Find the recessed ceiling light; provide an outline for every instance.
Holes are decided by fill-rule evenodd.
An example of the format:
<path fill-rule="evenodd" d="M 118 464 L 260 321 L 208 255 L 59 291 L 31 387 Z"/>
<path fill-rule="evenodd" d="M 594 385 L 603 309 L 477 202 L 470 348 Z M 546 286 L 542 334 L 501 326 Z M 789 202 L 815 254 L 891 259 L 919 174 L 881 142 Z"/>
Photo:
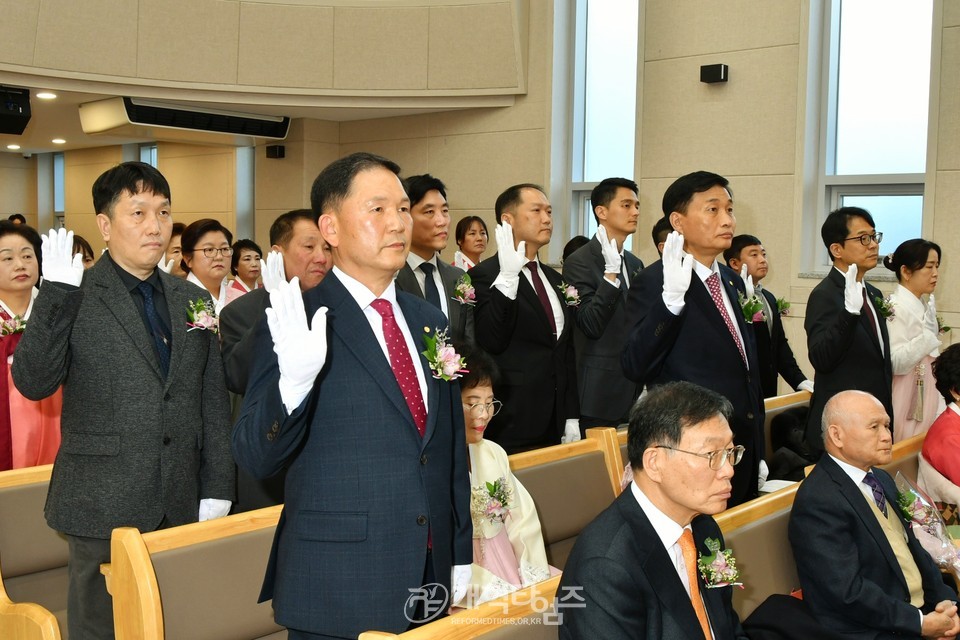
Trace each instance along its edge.
<path fill-rule="evenodd" d="M 60 138 L 54 138 L 53 140 L 52 138 L 52 143 L 57 144 L 65 144 L 67 140 Z"/>
<path fill-rule="evenodd" d="M 14 144 L 10 144 L 5 147 L 9 150 L 15 151 L 21 149 L 20 145 Z"/>
<path fill-rule="evenodd" d="M 57 94 L 47 91 L 41 91 L 36 94 L 37 98 L 45 100 L 51 100 L 57 98 Z"/>

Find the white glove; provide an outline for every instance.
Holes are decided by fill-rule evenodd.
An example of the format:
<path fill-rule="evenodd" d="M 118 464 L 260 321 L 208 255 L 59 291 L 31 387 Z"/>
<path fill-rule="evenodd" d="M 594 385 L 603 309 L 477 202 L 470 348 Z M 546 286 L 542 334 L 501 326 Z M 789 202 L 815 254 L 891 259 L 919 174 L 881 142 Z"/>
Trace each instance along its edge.
<path fill-rule="evenodd" d="M 924 328 L 935 336 L 939 336 L 939 325 L 937 319 L 937 312 L 936 310 L 934 294 L 930 293 L 923 318 L 923 322 Z"/>
<path fill-rule="evenodd" d="M 220 518 L 225 516 L 229 513 L 232 503 L 228 500 L 206 498 L 200 500 L 198 514 L 198 518 L 200 522 Z"/>
<path fill-rule="evenodd" d="M 609 239 L 604 226 L 600 225 L 596 234 L 601 247 L 602 254 L 604 261 L 604 274 L 615 274 L 619 275 L 621 268 L 622 260 L 622 256 L 617 246 L 616 239 Z"/>
<path fill-rule="evenodd" d="M 159 261 L 157 267 L 161 270 L 170 275 L 172 269 L 174 265 L 174 259 L 171 259 L 168 261 L 165 260 L 165 256 L 162 256 Z"/>
<path fill-rule="evenodd" d="M 456 565 L 452 567 L 451 580 L 451 590 L 452 592 L 451 603 L 457 603 L 465 597 L 472 578 L 472 565 Z"/>
<path fill-rule="evenodd" d="M 564 434 L 561 438 L 561 443 L 565 444 L 580 441 L 581 439 L 579 424 L 579 419 L 566 419 L 564 429 Z"/>
<path fill-rule="evenodd" d="M 764 485 L 769 474 L 769 469 L 765 461 L 761 459 L 759 463 L 758 487 L 758 491 L 762 489 Z"/>
<path fill-rule="evenodd" d="M 845 275 L 844 300 L 845 309 L 850 313 L 854 315 L 860 315 L 862 307 L 864 303 L 863 296 L 864 284 L 856 281 L 857 271 L 857 264 L 850 264 Z"/>
<path fill-rule="evenodd" d="M 297 276 L 288 283 L 282 281 L 270 295 L 271 308 L 266 309 L 268 325 L 272 337 L 280 371 L 279 389 L 283 403 L 288 413 L 292 413 L 310 392 L 317 376 L 325 361 L 327 352 L 326 325 L 326 307 L 318 308 L 308 328 L 306 314 Z"/>
<path fill-rule="evenodd" d="M 814 385 L 813 381 L 809 380 L 805 380 L 798 385 L 798 390 L 809 391 L 811 394 L 814 393 Z"/>
<path fill-rule="evenodd" d="M 281 253 L 276 251 L 271 251 L 267 256 L 266 261 L 260 260 L 262 282 L 264 287 L 268 293 L 272 293 L 276 288 L 277 284 L 281 282 L 286 282 L 285 270 Z"/>
<path fill-rule="evenodd" d="M 755 293 L 755 288 L 752 276 L 748 275 L 748 266 L 743 263 L 740 273 L 741 278 L 745 284 L 746 298 L 748 299 L 753 297 Z"/>
<path fill-rule="evenodd" d="M 45 280 L 76 286 L 80 286 L 84 271 L 82 253 L 73 254 L 73 243 L 74 233 L 62 228 L 58 230 L 51 229 L 48 235 L 41 237 L 42 243 L 41 247 L 43 264 L 42 269 Z"/>
<path fill-rule="evenodd" d="M 525 241 L 521 241 L 514 249 L 514 239 L 512 227 L 508 222 L 503 222 L 495 227 L 495 238 L 497 245 L 497 254 L 500 265 L 500 272 L 492 285 L 497 286 L 504 295 L 511 300 L 515 300 L 519 284 L 519 275 L 525 265 L 528 261 L 525 254 Z"/>
<path fill-rule="evenodd" d="M 664 245 L 662 260 L 663 266 L 663 288 L 662 299 L 667 306 L 682 309 L 685 304 L 684 297 L 690 285 L 694 258 L 683 251 L 684 239 L 680 233 L 673 231 L 668 236 Z"/>

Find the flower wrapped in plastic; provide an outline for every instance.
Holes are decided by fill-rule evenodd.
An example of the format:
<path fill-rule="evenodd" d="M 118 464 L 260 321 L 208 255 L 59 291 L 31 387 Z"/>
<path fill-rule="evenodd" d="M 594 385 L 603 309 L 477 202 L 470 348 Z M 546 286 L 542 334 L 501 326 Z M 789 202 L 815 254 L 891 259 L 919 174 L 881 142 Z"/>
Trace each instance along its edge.
<path fill-rule="evenodd" d="M 956 576 L 960 576 L 960 551 L 948 533 L 946 525 L 935 502 L 914 483 L 898 472 L 896 478 L 898 492 L 897 505 L 903 515 L 910 523 L 914 533 L 921 545 L 930 555 L 941 569 L 950 571 Z"/>

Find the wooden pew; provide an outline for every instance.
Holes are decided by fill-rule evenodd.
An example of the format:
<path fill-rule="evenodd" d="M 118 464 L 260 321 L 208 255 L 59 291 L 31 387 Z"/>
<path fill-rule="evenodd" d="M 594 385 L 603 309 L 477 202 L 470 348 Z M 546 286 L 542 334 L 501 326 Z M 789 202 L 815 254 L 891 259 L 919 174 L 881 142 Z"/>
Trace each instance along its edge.
<path fill-rule="evenodd" d="M 114 621 L 117 640 L 154 640 L 208 637 L 239 639 L 286 638 L 286 630 L 274 623 L 271 603 L 257 603 L 281 506 L 275 506 L 210 521 L 142 534 L 134 528 L 114 529 L 111 544 L 111 563 L 102 567 L 114 605 Z"/>
<path fill-rule="evenodd" d="M 0 472 L 0 638 L 7 640 L 59 640 L 61 636 L 61 623 L 66 630 L 67 574 L 68 546 L 66 539 L 48 527 L 43 514 L 52 469 L 51 465 Z"/>
<path fill-rule="evenodd" d="M 926 433 L 922 433 L 894 444 L 892 450 L 892 462 L 879 467 L 888 472 L 895 480 L 898 471 L 902 472 L 905 477 L 916 484 L 918 476 L 919 459 Z"/>

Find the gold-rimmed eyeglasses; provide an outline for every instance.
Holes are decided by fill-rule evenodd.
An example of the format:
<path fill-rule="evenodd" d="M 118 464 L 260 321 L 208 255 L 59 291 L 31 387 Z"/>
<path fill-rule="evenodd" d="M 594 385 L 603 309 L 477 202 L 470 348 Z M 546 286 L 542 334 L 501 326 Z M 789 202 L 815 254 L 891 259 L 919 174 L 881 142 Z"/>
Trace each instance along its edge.
<path fill-rule="evenodd" d="M 502 406 L 502 402 L 498 400 L 494 400 L 490 403 L 476 403 L 472 404 L 462 403 L 472 417 L 479 418 L 485 413 L 491 418 L 498 414 Z"/>
<path fill-rule="evenodd" d="M 707 459 L 709 468 L 715 471 L 719 471 L 727 460 L 732 466 L 736 466 L 741 460 L 745 450 L 745 446 L 739 445 L 728 448 L 702 453 L 687 451 L 665 445 L 659 445 L 654 448 L 661 448 L 679 452 Z"/>

